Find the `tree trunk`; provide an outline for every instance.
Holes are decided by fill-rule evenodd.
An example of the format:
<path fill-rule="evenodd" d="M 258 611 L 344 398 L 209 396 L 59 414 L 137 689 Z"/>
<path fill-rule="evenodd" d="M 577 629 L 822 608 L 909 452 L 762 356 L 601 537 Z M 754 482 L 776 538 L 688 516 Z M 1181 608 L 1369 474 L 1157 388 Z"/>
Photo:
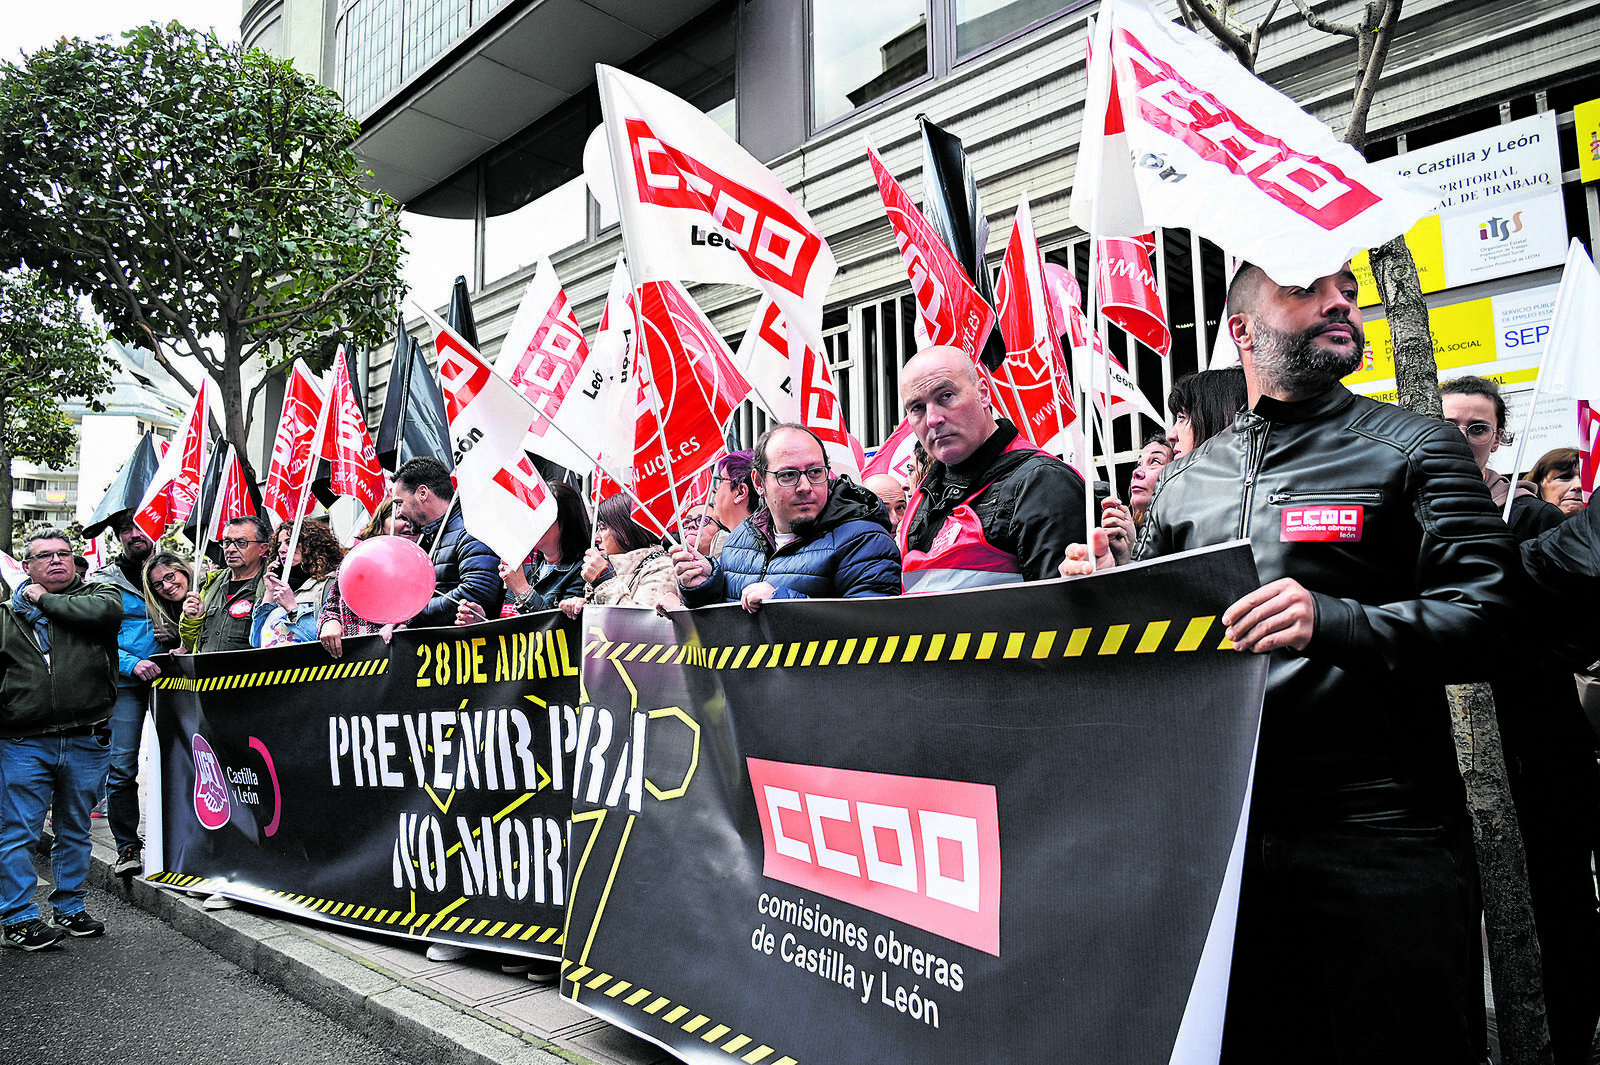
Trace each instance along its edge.
<path fill-rule="evenodd" d="M 1525 856 L 1516 810 L 1509 791 L 1493 698 L 1487 683 L 1449 687 L 1458 755 L 1472 819 L 1489 945 L 1491 974 L 1501 1055 L 1504 1065 L 1549 1065 L 1553 1062 L 1542 982 L 1541 958 L 1528 890 Z"/>
<path fill-rule="evenodd" d="M 1414 259 L 1402 236 L 1396 237 L 1368 253 L 1380 298 L 1385 306 L 1392 339 L 1399 406 L 1424 416 L 1442 418 L 1442 405 L 1438 390 L 1437 371 L 1427 309 Z"/>
<path fill-rule="evenodd" d="M 243 337 L 239 328 L 230 323 L 225 334 L 222 363 L 221 396 L 224 420 L 223 429 L 225 438 L 234 444 L 238 451 L 240 463 L 246 480 L 253 483 L 257 478 L 247 451 L 247 424 L 242 385 L 242 357 Z"/>
<path fill-rule="evenodd" d="M 0 551 L 15 556 L 13 529 L 14 522 L 12 458 L 10 449 L 0 438 Z M 5 424 L 5 402 L 0 399 L 0 428 Z"/>

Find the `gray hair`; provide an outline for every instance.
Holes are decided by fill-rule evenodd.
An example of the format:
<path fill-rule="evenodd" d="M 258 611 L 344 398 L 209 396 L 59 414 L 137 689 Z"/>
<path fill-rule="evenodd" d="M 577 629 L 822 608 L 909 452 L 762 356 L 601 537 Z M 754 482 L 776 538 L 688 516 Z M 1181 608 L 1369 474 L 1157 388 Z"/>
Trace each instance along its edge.
<path fill-rule="evenodd" d="M 31 559 L 33 552 L 33 544 L 38 541 L 45 540 L 60 540 L 67 543 L 70 549 L 77 554 L 77 546 L 72 536 L 65 530 L 49 526 L 40 526 L 29 532 L 25 539 L 25 553 L 23 561 Z"/>

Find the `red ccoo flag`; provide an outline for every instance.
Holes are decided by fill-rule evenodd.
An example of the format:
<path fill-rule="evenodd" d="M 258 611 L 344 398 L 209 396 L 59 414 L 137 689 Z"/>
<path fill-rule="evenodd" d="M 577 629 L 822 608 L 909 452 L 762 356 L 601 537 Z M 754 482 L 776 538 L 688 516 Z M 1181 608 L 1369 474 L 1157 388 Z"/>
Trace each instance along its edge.
<path fill-rule="evenodd" d="M 1065 436 L 1076 417 L 1064 355 L 1060 343 L 1061 328 L 1056 324 L 1045 282 L 1044 262 L 1037 245 L 1028 199 L 1023 195 L 1003 261 L 997 291 L 1000 330 L 1005 340 L 1006 360 L 993 376 L 994 398 L 1027 439 L 1046 449 L 1058 452 L 1068 444 Z"/>

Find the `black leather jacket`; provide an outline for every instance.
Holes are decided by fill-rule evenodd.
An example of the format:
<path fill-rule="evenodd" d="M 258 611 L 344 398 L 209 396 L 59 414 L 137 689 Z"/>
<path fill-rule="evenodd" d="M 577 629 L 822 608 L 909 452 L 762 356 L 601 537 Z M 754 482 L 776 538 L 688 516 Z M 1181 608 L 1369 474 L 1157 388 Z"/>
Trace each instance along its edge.
<path fill-rule="evenodd" d="M 1313 636 L 1304 652 L 1273 652 L 1256 769 L 1257 814 L 1303 817 L 1308 808 L 1346 819 L 1393 809 L 1436 812 L 1447 821 L 1459 816 L 1460 786 L 1442 684 L 1486 677 L 1520 589 L 1515 549 L 1462 436 L 1451 426 L 1360 397 L 1337 385 L 1313 399 L 1287 404 L 1264 396 L 1224 431 L 1163 472 L 1134 555 L 1141 560 L 1248 537 L 1263 584 L 1289 576 L 1312 592 L 1316 613 Z"/>

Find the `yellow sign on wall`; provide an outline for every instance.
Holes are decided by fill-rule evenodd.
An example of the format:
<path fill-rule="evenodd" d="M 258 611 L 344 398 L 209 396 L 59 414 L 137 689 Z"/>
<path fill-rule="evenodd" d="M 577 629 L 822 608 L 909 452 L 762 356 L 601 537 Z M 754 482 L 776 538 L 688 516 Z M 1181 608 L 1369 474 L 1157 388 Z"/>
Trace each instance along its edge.
<path fill-rule="evenodd" d="M 1496 355 L 1495 320 L 1491 298 L 1485 298 L 1430 309 L 1429 321 L 1437 365 L 1442 372 L 1450 368 L 1495 361 Z M 1391 332 L 1387 318 L 1365 323 L 1366 355 L 1362 368 L 1343 379 L 1350 385 L 1393 378 L 1395 370 Z"/>
<path fill-rule="evenodd" d="M 1421 219 L 1405 235 L 1405 240 L 1416 263 L 1424 294 L 1446 289 L 1441 221 L 1439 214 L 1431 214 Z M 1352 269 L 1359 283 L 1358 306 L 1369 307 L 1381 302 L 1373 279 L 1368 252 L 1362 251 L 1352 259 Z"/>
<path fill-rule="evenodd" d="M 1577 150 L 1581 181 L 1585 183 L 1600 180 L 1600 100 L 1593 100 L 1576 105 L 1574 109 Z"/>

